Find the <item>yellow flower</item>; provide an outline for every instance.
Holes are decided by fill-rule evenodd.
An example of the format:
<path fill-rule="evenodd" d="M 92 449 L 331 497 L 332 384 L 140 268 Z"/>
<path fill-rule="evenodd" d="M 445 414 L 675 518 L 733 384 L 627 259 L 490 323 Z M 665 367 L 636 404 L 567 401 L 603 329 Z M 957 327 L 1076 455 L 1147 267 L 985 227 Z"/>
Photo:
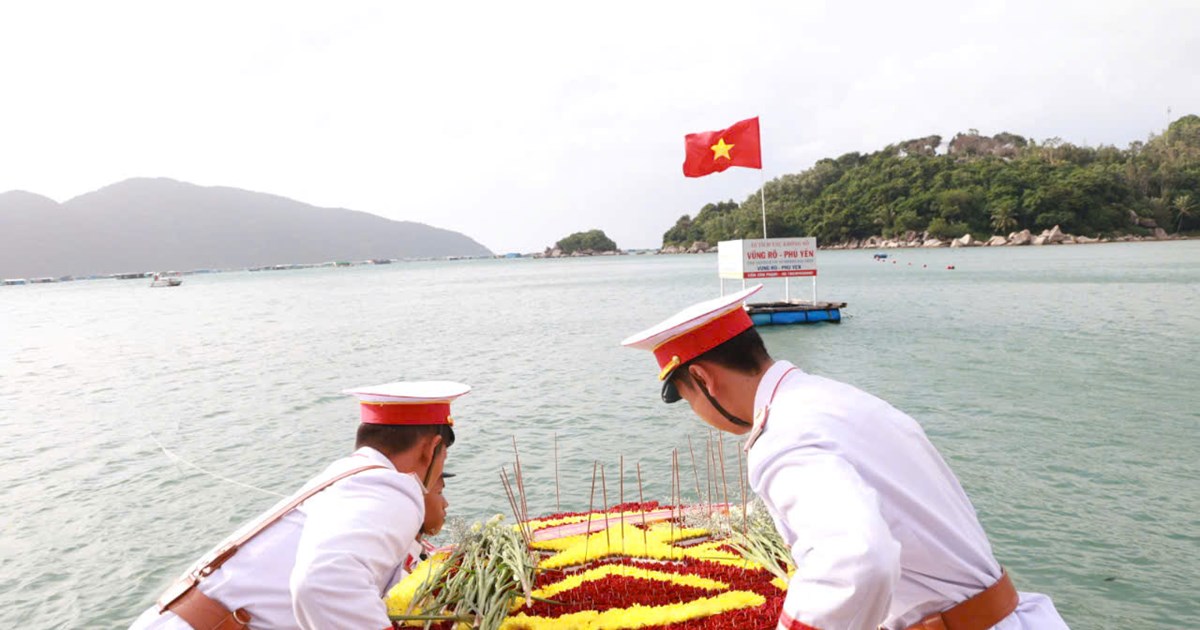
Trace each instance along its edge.
<path fill-rule="evenodd" d="M 388 593 L 385 599 L 389 615 L 417 615 L 422 613 L 419 609 L 408 610 L 418 589 L 424 581 L 437 573 L 437 569 L 445 562 L 449 554 L 443 552 L 434 554 L 414 567 L 413 571 L 399 581 Z"/>
<path fill-rule="evenodd" d="M 586 561 L 619 555 L 639 558 L 660 559 L 682 559 L 696 553 L 705 553 L 709 550 L 689 553 L 688 549 L 671 545 L 673 541 L 692 539 L 707 535 L 704 529 L 672 527 L 668 524 L 659 523 L 644 532 L 627 521 L 623 529 L 619 523 L 613 523 L 610 528 L 587 535 L 579 535 L 551 541 L 544 541 L 533 544 L 535 548 L 560 551 L 538 563 L 541 569 L 556 569 L 580 565 Z"/>

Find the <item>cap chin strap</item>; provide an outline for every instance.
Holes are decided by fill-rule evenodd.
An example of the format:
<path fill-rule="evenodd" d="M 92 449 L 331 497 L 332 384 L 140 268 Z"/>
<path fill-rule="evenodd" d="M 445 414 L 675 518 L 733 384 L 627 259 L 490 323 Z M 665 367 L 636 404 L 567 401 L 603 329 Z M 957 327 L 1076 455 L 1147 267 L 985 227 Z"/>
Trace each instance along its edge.
<path fill-rule="evenodd" d="M 431 461 L 423 477 L 423 488 L 424 494 L 429 494 L 433 482 L 432 475 L 434 467 L 433 465 L 441 451 L 446 446 L 440 442 L 435 448 Z"/>
<path fill-rule="evenodd" d="M 699 387 L 713 407 L 724 416 L 727 420 L 736 425 L 743 427 L 753 427 L 752 423 L 748 422 L 737 417 L 728 412 L 709 392 L 706 385 L 701 382 L 697 382 Z"/>

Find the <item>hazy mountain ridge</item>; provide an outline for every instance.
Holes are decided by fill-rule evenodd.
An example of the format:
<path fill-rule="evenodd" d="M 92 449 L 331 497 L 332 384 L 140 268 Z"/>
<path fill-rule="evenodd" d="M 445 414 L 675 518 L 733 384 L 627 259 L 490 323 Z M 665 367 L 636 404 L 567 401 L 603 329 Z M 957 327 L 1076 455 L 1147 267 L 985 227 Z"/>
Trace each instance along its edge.
<path fill-rule="evenodd" d="M 413 222 L 391 220 L 363 212 L 339 208 L 322 208 L 274 195 L 225 187 L 204 187 L 168 179 L 137 178 L 123 181 L 60 203 L 24 190 L 0 193 L 0 277 L 25 277 L 102 274 L 132 271 L 242 268 L 287 263 L 317 263 L 335 260 L 491 255 L 488 249 L 464 234 Z"/>

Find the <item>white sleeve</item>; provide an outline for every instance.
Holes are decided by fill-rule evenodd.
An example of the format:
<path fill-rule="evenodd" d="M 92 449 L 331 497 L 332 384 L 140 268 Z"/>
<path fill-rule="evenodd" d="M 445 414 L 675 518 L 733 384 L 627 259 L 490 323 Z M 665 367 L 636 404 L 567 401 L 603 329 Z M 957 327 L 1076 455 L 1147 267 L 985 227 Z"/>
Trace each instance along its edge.
<path fill-rule="evenodd" d="M 759 485 L 777 517 L 796 538 L 790 550 L 797 568 L 789 583 L 779 628 L 811 627 L 827 630 L 877 629 L 886 617 L 894 588 L 900 577 L 900 547 L 882 516 L 875 492 L 863 482 L 854 467 L 840 456 L 814 444 L 783 449 L 762 464 Z"/>
<path fill-rule="evenodd" d="M 418 532 L 424 517 L 424 504 L 421 489 L 415 479 L 388 471 L 371 471 L 356 475 L 327 490 L 328 496 L 313 499 L 298 545 L 295 564 L 290 579 L 293 612 L 300 628 L 326 630 L 340 629 L 369 630 L 392 628 L 381 592 L 405 557 Z"/>

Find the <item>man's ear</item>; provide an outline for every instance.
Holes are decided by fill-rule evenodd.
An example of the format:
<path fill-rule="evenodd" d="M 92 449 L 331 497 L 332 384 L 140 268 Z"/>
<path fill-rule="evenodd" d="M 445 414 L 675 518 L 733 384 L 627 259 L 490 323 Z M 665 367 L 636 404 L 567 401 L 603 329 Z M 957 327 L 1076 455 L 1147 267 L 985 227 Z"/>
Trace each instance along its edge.
<path fill-rule="evenodd" d="M 694 363 L 688 366 L 689 374 L 697 387 L 703 390 L 707 390 L 711 395 L 715 395 L 717 384 L 716 371 L 702 363 Z"/>
<path fill-rule="evenodd" d="M 442 443 L 442 435 L 434 434 L 421 443 L 420 460 L 423 466 L 427 468 L 432 465 L 437 454 L 438 448 Z"/>

